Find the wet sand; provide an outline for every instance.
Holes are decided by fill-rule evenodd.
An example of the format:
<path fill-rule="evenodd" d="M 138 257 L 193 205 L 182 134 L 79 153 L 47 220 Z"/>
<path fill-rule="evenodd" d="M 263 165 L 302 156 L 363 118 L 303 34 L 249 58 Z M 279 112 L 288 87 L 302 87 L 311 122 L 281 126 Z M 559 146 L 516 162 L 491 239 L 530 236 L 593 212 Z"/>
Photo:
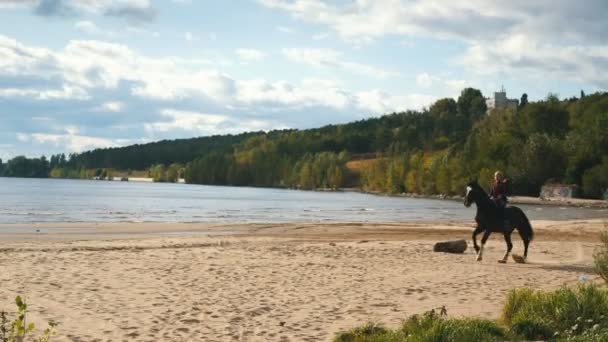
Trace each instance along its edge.
<path fill-rule="evenodd" d="M 0 225 L 0 309 L 13 311 L 12 299 L 18 294 L 26 295 L 34 322 L 52 319 L 60 322 L 58 341 L 231 341 L 310 341 L 329 340 L 337 330 L 349 328 L 371 320 L 396 325 L 407 316 L 445 305 L 450 316 L 498 317 L 505 294 L 510 288 L 524 286 L 540 289 L 550 289 L 577 282 L 580 275 L 589 275 L 589 281 L 597 281 L 592 268 L 592 255 L 600 233 L 608 225 L 607 220 L 580 220 L 576 221 L 532 221 L 537 236 L 530 246 L 529 264 L 497 264 L 505 249 L 502 237 L 496 234 L 491 237 L 482 262 L 476 262 L 471 247 L 462 256 L 431 252 L 435 241 L 464 238 L 470 240 L 472 222 L 375 224 L 289 224 L 255 225 L 84 223 L 21 225 Z M 514 233 L 514 253 L 522 253 L 522 243 Z"/>

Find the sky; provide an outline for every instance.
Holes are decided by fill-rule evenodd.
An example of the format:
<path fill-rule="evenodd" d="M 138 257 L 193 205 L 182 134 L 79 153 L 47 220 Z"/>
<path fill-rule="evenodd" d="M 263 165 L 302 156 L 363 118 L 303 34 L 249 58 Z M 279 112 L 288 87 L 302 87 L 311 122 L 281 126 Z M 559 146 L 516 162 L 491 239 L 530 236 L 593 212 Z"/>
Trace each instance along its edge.
<path fill-rule="evenodd" d="M 0 158 L 6 160 L 18 155 L 35 156 L 79 152 L 95 148 L 135 144 L 160 140 L 288 128 L 308 128 L 353 121 L 406 110 L 421 110 L 443 96 L 456 98 L 465 87 L 475 87 L 489 97 L 504 84 L 508 97 L 518 99 L 526 92 L 531 100 L 543 99 L 550 92 L 564 98 L 608 89 L 608 1 L 534 0 L 433 0 L 237 0 L 229 1 L 191 0 L 0 0 Z"/>

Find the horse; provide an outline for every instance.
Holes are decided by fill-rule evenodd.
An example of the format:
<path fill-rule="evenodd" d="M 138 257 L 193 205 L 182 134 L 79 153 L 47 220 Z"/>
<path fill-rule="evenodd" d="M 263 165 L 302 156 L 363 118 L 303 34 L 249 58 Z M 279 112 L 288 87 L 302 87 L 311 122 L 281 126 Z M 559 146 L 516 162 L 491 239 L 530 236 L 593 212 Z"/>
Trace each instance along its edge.
<path fill-rule="evenodd" d="M 533 238 L 534 234 L 532 227 L 527 217 L 520 208 L 513 206 L 508 206 L 503 209 L 499 208 L 489 197 L 482 187 L 475 181 L 470 181 L 466 187 L 466 194 L 464 200 L 465 207 L 469 207 L 475 202 L 477 209 L 475 218 L 477 225 L 472 235 L 474 247 L 477 253 L 476 260 L 481 262 L 484 246 L 491 233 L 495 232 L 499 233 L 503 233 L 505 241 L 507 245 L 507 250 L 502 260 L 497 261 L 500 263 L 506 263 L 513 246 L 511 239 L 511 235 L 514 229 L 517 229 L 524 245 L 524 250 L 523 263 L 527 257 L 529 244 Z M 478 246 L 476 238 L 480 232 L 484 232 L 481 242 L 481 247 Z"/>

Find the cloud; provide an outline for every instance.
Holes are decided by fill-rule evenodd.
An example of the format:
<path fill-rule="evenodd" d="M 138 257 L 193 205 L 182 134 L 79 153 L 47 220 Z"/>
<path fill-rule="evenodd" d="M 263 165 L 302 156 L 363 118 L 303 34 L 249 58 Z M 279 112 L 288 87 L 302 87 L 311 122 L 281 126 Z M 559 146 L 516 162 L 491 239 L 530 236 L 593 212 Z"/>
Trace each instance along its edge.
<path fill-rule="evenodd" d="M 380 79 L 385 79 L 399 76 L 398 72 L 391 71 L 370 65 L 346 61 L 343 60 L 342 53 L 332 49 L 313 49 L 291 48 L 282 49 L 283 54 L 290 60 L 294 62 L 306 64 L 316 67 L 323 67 L 343 69 L 352 72 Z"/>
<path fill-rule="evenodd" d="M 189 42 L 191 42 L 191 41 L 195 40 L 195 39 L 194 35 L 190 32 L 185 32 L 184 35 L 184 39 Z"/>
<path fill-rule="evenodd" d="M 331 108 L 338 110 L 344 109 L 352 103 L 352 97 L 348 92 L 342 89 L 334 82 L 326 80 L 305 80 L 299 85 L 294 85 L 290 83 L 282 81 L 274 82 L 269 82 L 265 80 L 248 80 L 236 82 L 237 94 L 236 100 L 241 103 L 246 104 L 252 104 L 273 105 L 283 110 L 303 109 L 301 108 L 320 106 Z"/>
<path fill-rule="evenodd" d="M 235 51 L 240 60 L 246 63 L 249 62 L 257 62 L 263 60 L 266 56 L 267 55 L 263 52 L 255 49 L 250 49 L 242 48 Z"/>
<path fill-rule="evenodd" d="M 20 7 L 29 6 L 33 5 L 36 1 L 37 0 L 1 0 L 0 3 L 0 9 L 7 8 L 11 9 Z"/>
<path fill-rule="evenodd" d="M 394 112 L 418 109 L 428 106 L 433 102 L 437 100 L 436 96 L 420 94 L 413 94 L 401 96 L 394 96 L 380 90 L 374 90 L 356 93 L 357 106 L 361 109 L 373 114 Z"/>
<path fill-rule="evenodd" d="M 67 149 L 67 153 L 80 152 L 96 148 L 119 146 L 114 140 L 76 134 L 76 130 L 72 130 L 63 134 L 33 133 L 17 133 L 17 140 L 23 143 L 30 143 L 33 145 L 44 145 L 63 149 Z"/>
<path fill-rule="evenodd" d="M 427 73 L 422 73 L 417 75 L 416 79 L 416 83 L 420 86 L 424 88 L 429 88 L 432 86 L 433 82 L 438 80 L 437 77 L 432 76 Z"/>
<path fill-rule="evenodd" d="M 6 98 L 25 97 L 37 100 L 88 100 L 90 97 L 87 91 L 79 87 L 68 86 L 64 85 L 61 89 L 45 89 L 45 90 L 29 88 L 0 88 L 0 98 L 4 97 Z"/>
<path fill-rule="evenodd" d="M 581 45 L 559 46 L 545 42 L 534 41 L 524 35 L 516 35 L 504 40 L 486 44 L 474 44 L 469 47 L 464 56 L 460 57 L 460 62 L 468 69 L 480 74 L 523 74 L 529 77 L 545 78 L 549 77 L 562 78 L 583 82 L 588 82 L 604 89 L 608 89 L 608 80 L 604 76 L 608 71 L 608 45 Z"/>
<path fill-rule="evenodd" d="M 165 120 L 145 124 L 145 128 L 149 133 L 154 134 L 160 132 L 165 132 L 179 130 L 189 131 L 192 134 L 204 135 L 219 134 L 233 134 L 248 131 L 257 131 L 267 129 L 271 127 L 279 128 L 276 124 L 257 119 L 236 119 L 225 115 L 204 113 L 193 111 L 188 111 L 173 109 L 165 109 L 160 112 Z"/>
<path fill-rule="evenodd" d="M 356 105 L 355 95 L 333 80 L 308 79 L 296 84 L 283 81 L 269 81 L 262 79 L 238 80 L 229 75 L 213 69 L 206 69 L 210 62 L 205 60 L 183 59 L 173 57 L 151 58 L 140 54 L 124 45 L 91 40 L 72 40 L 62 49 L 57 51 L 23 45 L 8 37 L 0 36 L 0 76 L 31 77 L 61 81 L 64 85 L 61 92 L 51 93 L 58 97 L 61 93 L 66 98 L 85 99 L 91 91 L 98 92 L 103 89 L 116 90 L 123 85 L 131 96 L 158 101 L 174 101 L 193 99 L 214 103 L 221 107 L 263 104 L 301 108 L 319 106 L 342 110 Z M 341 54 L 333 50 L 321 49 L 284 49 L 284 53 L 290 60 L 318 67 L 336 68 L 380 78 L 392 77 L 397 74 L 375 67 L 341 60 Z M 263 58 L 264 54 L 260 51 L 251 49 L 241 49 L 236 52 L 247 61 Z M 32 89 L 24 89 L 20 95 L 18 90 L 6 91 L 4 95 L 36 96 Z M 37 95 L 42 99 L 51 95 Z"/>
<path fill-rule="evenodd" d="M 12 144 L 18 131 L 23 142 L 13 149 L 12 156 L 19 152 L 31 155 L 69 151 L 162 139 L 184 138 L 200 135 L 232 133 L 293 127 L 304 128 L 339 122 L 346 122 L 373 114 L 416 108 L 427 104 L 425 95 L 396 96 L 379 90 L 362 91 L 349 89 L 342 81 L 331 79 L 308 79 L 292 82 L 279 79 L 239 79 L 215 68 L 224 66 L 221 60 L 193 59 L 174 57 L 150 57 L 124 45 L 94 40 L 72 40 L 62 47 L 53 49 L 23 44 L 10 37 L 0 36 L 0 144 Z M 341 61 L 337 53 L 333 60 L 322 56 L 317 61 L 321 66 L 347 69 L 357 64 Z M 241 57 L 252 59 L 259 58 L 258 50 L 244 49 L 240 53 Z"/>
<path fill-rule="evenodd" d="M 125 105 L 123 102 L 117 101 L 107 101 L 109 102 L 105 102 L 100 106 L 95 109 L 99 111 L 116 112 L 120 112 L 124 109 Z"/>
<path fill-rule="evenodd" d="M 294 31 L 292 28 L 291 28 L 283 26 L 276 26 L 276 30 L 282 33 L 290 34 L 295 32 Z"/>
<path fill-rule="evenodd" d="M 313 40 L 322 40 L 327 39 L 330 35 L 330 34 L 326 32 L 322 32 L 314 35 L 312 37 Z"/>
<path fill-rule="evenodd" d="M 24 0 L 20 1 L 12 0 L 3 0 L 0 3 L 0 9 L 5 8 L 28 7 L 32 9 L 33 13 L 40 16 L 53 17 L 61 17 L 83 15 L 101 15 L 122 18 L 130 22 L 145 22 L 154 20 L 157 14 L 156 10 L 152 6 L 149 0 Z"/>
<path fill-rule="evenodd" d="M 566 0 L 509 1 L 485 0 L 456 1 L 446 0 L 428 1 L 418 0 L 404 1 L 396 0 L 356 1 L 340 2 L 316 0 L 257 0 L 260 4 L 266 7 L 286 12 L 296 19 L 325 26 L 346 41 L 360 44 L 391 35 L 399 35 L 408 38 L 413 36 L 457 41 L 465 45 L 466 52 L 458 60 L 476 74 L 506 73 L 515 77 L 526 77 L 545 78 L 548 73 L 555 77 L 590 83 L 605 89 L 608 82 L 599 75 L 608 74 L 608 60 L 606 56 L 608 24 L 608 0 L 591 0 L 582 5 Z"/>

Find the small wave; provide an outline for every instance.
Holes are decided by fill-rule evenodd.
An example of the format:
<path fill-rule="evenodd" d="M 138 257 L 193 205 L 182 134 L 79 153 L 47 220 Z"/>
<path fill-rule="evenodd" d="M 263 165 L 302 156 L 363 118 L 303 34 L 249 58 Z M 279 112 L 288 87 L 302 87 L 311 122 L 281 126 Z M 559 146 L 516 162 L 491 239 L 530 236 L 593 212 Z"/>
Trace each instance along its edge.
<path fill-rule="evenodd" d="M 63 215 L 66 213 L 60 212 L 48 212 L 42 211 L 38 212 L 34 211 L 5 211 L 4 213 L 5 215 L 22 216 L 54 216 Z"/>

